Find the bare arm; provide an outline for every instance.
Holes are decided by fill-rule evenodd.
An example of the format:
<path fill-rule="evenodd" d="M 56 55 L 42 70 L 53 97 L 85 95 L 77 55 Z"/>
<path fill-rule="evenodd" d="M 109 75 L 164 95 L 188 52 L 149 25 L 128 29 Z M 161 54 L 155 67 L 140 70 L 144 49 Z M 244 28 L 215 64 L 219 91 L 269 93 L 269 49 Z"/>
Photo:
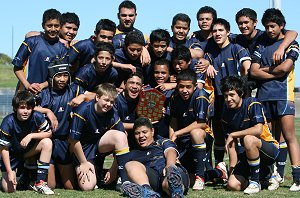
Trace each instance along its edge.
<path fill-rule="evenodd" d="M 136 67 L 130 64 L 125 64 L 116 62 L 112 62 L 112 66 L 116 68 L 123 69 L 121 70 L 131 71 L 133 73 L 137 72 L 136 71 Z"/>
<path fill-rule="evenodd" d="M 260 137 L 261 133 L 262 133 L 263 125 L 262 123 L 259 123 L 249 128 L 243 130 L 230 133 L 229 137 L 230 135 L 233 138 L 242 138 L 246 136 L 246 135 L 250 135 L 258 137 Z"/>
<path fill-rule="evenodd" d="M 34 110 L 35 110 L 41 113 L 46 114 L 46 115 L 50 121 L 51 123 L 52 129 L 55 131 L 57 129 L 58 125 L 58 121 L 56 116 L 55 115 L 50 109 L 41 107 L 42 106 L 35 106 Z"/>
<path fill-rule="evenodd" d="M 251 77 L 255 78 L 253 79 L 264 80 L 277 78 L 283 76 L 281 75 L 282 76 L 277 76 L 273 74 L 267 73 L 269 72 L 263 71 L 267 68 L 260 68 L 260 64 L 256 63 L 252 63 L 250 69 L 250 73 Z"/>
<path fill-rule="evenodd" d="M 251 65 L 251 61 L 250 60 L 247 60 L 243 61 L 241 66 L 240 69 L 240 74 L 243 76 L 247 75 Z"/>
<path fill-rule="evenodd" d="M 271 74 L 276 75 L 282 76 L 283 75 L 291 71 L 294 67 L 294 61 L 291 60 L 291 59 L 287 59 L 279 65 L 275 66 L 268 67 L 264 68 L 264 72 L 265 71 Z"/>
<path fill-rule="evenodd" d="M 169 148 L 169 149 L 165 151 L 166 165 L 166 167 L 173 165 L 177 164 L 176 163 L 177 157 L 177 153 L 175 149 L 171 148 Z"/>
<path fill-rule="evenodd" d="M 70 138 L 69 140 L 70 146 L 70 148 L 69 146 L 71 152 L 75 154 L 76 157 L 80 163 L 81 164 L 86 163 L 88 162 L 86 158 L 82 149 L 82 146 L 79 140 L 77 140 Z"/>

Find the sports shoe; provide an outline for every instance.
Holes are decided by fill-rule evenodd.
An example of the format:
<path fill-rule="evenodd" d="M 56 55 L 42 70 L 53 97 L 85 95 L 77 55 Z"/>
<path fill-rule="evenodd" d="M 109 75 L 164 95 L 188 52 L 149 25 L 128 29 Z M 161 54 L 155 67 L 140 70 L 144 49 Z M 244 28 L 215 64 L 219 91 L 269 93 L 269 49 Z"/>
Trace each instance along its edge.
<path fill-rule="evenodd" d="M 129 197 L 134 198 L 160 198 L 160 195 L 151 189 L 147 187 L 144 187 L 135 183 L 129 182 L 130 181 L 125 181 L 121 186 L 121 192 Z"/>
<path fill-rule="evenodd" d="M 41 179 L 39 183 L 34 183 L 34 186 L 33 184 L 32 189 L 38 193 L 44 194 L 47 195 L 52 195 L 55 193 L 51 190 L 52 189 L 48 187 L 47 182 L 46 182 L 42 180 Z"/>
<path fill-rule="evenodd" d="M 248 186 L 244 191 L 245 194 L 253 194 L 258 193 L 261 189 L 261 185 L 258 183 L 254 181 L 249 180 L 251 181 L 250 182 Z"/>
<path fill-rule="evenodd" d="M 279 184 L 278 180 L 277 180 L 275 175 L 272 175 L 271 178 L 270 177 L 268 184 L 269 182 L 268 186 L 268 190 L 272 191 L 275 190 L 279 188 Z"/>
<path fill-rule="evenodd" d="M 300 180 L 299 180 L 295 182 L 294 182 L 292 186 L 290 187 L 289 191 L 296 192 L 296 191 L 300 191 Z"/>
<path fill-rule="evenodd" d="M 222 173 L 221 180 L 222 178 L 223 182 L 227 182 L 228 178 L 228 174 L 226 164 L 225 162 L 221 162 L 216 165 L 216 169 L 220 170 Z"/>
<path fill-rule="evenodd" d="M 175 165 L 171 166 L 170 166 L 166 169 L 166 173 L 169 189 L 172 198 L 183 198 L 183 190 L 182 179 L 181 174 L 178 167 Z"/>
<path fill-rule="evenodd" d="M 193 190 L 204 190 L 205 186 L 205 184 L 204 179 L 198 176 L 196 176 L 195 182 L 193 186 Z"/>

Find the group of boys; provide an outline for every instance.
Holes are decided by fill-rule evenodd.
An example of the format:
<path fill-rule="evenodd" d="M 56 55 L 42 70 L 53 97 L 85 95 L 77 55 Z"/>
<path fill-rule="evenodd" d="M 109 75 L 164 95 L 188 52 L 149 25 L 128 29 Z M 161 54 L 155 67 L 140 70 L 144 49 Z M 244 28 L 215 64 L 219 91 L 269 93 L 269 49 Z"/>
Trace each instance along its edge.
<path fill-rule="evenodd" d="M 299 54 L 296 32 L 284 30 L 285 20 L 280 10 L 270 9 L 265 11 L 262 21 L 266 31 L 256 30 L 257 18 L 254 10 L 247 8 L 240 10 L 236 15 L 236 21 L 242 34 L 236 35 L 230 33 L 230 24 L 225 19 L 217 18 L 216 10 L 207 6 L 200 8 L 196 16 L 200 30 L 188 37 L 191 20 L 188 15 L 181 13 L 175 15 L 172 22 L 172 37 L 165 29 L 157 29 L 152 31 L 149 38 L 134 26 L 136 15 L 136 5 L 130 1 L 123 1 L 119 6 L 118 18 L 120 22 L 118 26 L 109 19 L 101 19 L 97 24 L 93 35 L 86 40 L 74 41 L 80 24 L 78 16 L 74 13 L 61 13 L 54 9 L 45 10 L 43 17 L 43 32 L 29 32 L 13 60 L 14 71 L 19 81 L 16 94 L 13 99 L 13 112 L 2 120 L 0 141 L 1 155 L 2 187 L 5 192 L 13 192 L 24 184 L 26 189 L 34 174 L 34 181 L 31 185 L 32 189 L 43 194 L 54 194 L 53 189 L 60 184 L 67 189 L 79 189 L 86 191 L 120 180 L 120 189 L 123 194 L 130 197 L 160 197 L 163 192 L 172 197 L 183 197 L 191 185 L 193 190 L 204 190 L 205 182 L 212 181 L 218 178 L 226 182 L 229 190 L 242 190 L 247 194 L 259 193 L 262 181 L 266 181 L 269 190 L 276 190 L 284 179 L 284 167 L 288 150 L 291 159 L 293 183 L 289 191 L 300 191 L 300 149 L 295 135 L 294 122 L 294 64 Z M 137 112 L 141 91 L 156 89 L 166 97 L 162 110 L 164 116 L 156 122 L 140 116 Z M 103 172 L 104 157 L 113 153 L 114 160 L 110 168 Z M 225 150 L 229 156 L 229 171 L 223 161 Z M 257 88 L 257 98 L 250 97 L 253 88 Z M 212 148 L 214 144 L 215 168 L 212 163 Z M 17 183 L 16 174 L 22 175 Z"/>

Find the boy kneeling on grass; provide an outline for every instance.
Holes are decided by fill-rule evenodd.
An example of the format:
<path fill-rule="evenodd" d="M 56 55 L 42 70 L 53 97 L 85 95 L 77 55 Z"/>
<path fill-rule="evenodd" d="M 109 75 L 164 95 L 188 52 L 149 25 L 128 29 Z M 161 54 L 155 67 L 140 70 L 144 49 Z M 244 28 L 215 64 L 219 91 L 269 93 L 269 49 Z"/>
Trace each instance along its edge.
<path fill-rule="evenodd" d="M 13 111 L 15 111 L 4 118 L 0 128 L 0 148 L 2 157 L 1 161 L 2 185 L 4 192 L 15 192 L 17 184 L 16 177 L 16 169 L 24 164 L 24 160 L 31 157 L 39 155 L 37 174 L 36 181 L 32 187 L 34 191 L 42 194 L 51 195 L 55 193 L 47 186 L 48 169 L 52 151 L 52 142 L 50 138 L 52 134 L 49 123 L 45 118 L 43 114 L 33 110 L 35 106 L 34 96 L 28 91 L 21 91 L 15 95 L 12 101 Z"/>

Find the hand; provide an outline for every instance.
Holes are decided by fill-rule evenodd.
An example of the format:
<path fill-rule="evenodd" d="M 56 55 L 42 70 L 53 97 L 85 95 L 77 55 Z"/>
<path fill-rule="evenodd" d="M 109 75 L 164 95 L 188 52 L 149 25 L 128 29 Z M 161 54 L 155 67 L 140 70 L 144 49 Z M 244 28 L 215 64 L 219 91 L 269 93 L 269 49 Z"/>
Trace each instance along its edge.
<path fill-rule="evenodd" d="M 229 135 L 227 138 L 225 145 L 225 150 L 228 155 L 228 151 L 229 147 L 231 147 L 234 140 L 235 139 L 231 136 L 233 135 Z"/>
<path fill-rule="evenodd" d="M 116 180 L 117 176 L 117 171 L 112 171 L 110 168 L 105 175 L 104 179 L 104 183 L 106 184 L 110 184 L 112 182 Z"/>
<path fill-rule="evenodd" d="M 170 75 L 170 82 L 172 83 L 176 83 L 176 76 L 174 75 Z"/>
<path fill-rule="evenodd" d="M 25 149 L 28 145 L 29 143 L 32 139 L 32 135 L 30 134 L 27 135 L 22 139 L 20 143 L 21 147 Z"/>
<path fill-rule="evenodd" d="M 53 112 L 51 111 L 50 110 L 47 114 L 47 116 L 51 123 L 52 131 L 55 132 L 58 127 L 58 122 L 57 118 Z"/>
<path fill-rule="evenodd" d="M 136 67 L 131 64 L 125 64 L 125 67 L 122 68 L 127 71 L 131 71 L 132 73 L 136 73 Z"/>
<path fill-rule="evenodd" d="M 94 169 L 93 165 L 89 162 L 84 162 L 86 163 L 81 163 L 78 168 L 78 177 L 79 181 L 81 181 L 83 185 L 86 181 L 90 181 L 90 172 L 93 173 L 94 173 Z"/>
<path fill-rule="evenodd" d="M 206 71 L 207 75 L 211 78 L 214 78 L 215 74 L 216 76 L 218 72 L 212 65 L 209 65 Z"/>
<path fill-rule="evenodd" d="M 84 100 L 84 98 L 82 97 L 76 96 L 78 97 L 73 98 L 68 104 L 72 107 L 76 107 L 81 104 Z"/>
<path fill-rule="evenodd" d="M 174 142 L 175 142 L 177 138 L 177 135 L 175 131 L 172 135 L 171 133 L 170 140 Z"/>
<path fill-rule="evenodd" d="M 281 62 L 283 58 L 285 51 L 285 49 L 283 49 L 280 47 L 278 47 L 276 51 L 274 53 L 272 59 L 273 59 L 273 63 L 276 65 L 279 65 Z"/>
<path fill-rule="evenodd" d="M 39 83 L 34 83 L 30 84 L 31 85 L 27 88 L 32 94 L 36 95 L 41 92 L 42 88 L 41 88 Z"/>
<path fill-rule="evenodd" d="M 151 59 L 150 55 L 148 51 L 144 46 L 140 57 L 140 61 L 142 64 L 142 66 L 145 66 L 150 64 L 151 63 Z"/>
<path fill-rule="evenodd" d="M 177 86 L 175 84 L 175 86 L 171 83 L 164 83 L 157 85 L 155 88 L 159 90 L 164 91 L 171 90 Z"/>
<path fill-rule="evenodd" d="M 7 173 L 8 177 L 8 181 L 12 183 L 14 186 L 17 185 L 16 176 L 14 171 L 10 171 L 8 172 Z"/>
<path fill-rule="evenodd" d="M 167 52 L 170 52 L 170 54 L 173 50 L 173 48 L 169 47 L 167 47 Z"/>
<path fill-rule="evenodd" d="M 197 63 L 195 66 L 196 72 L 197 73 L 202 73 L 206 72 L 208 67 L 209 67 L 209 61 L 205 59 L 201 58 Z"/>

